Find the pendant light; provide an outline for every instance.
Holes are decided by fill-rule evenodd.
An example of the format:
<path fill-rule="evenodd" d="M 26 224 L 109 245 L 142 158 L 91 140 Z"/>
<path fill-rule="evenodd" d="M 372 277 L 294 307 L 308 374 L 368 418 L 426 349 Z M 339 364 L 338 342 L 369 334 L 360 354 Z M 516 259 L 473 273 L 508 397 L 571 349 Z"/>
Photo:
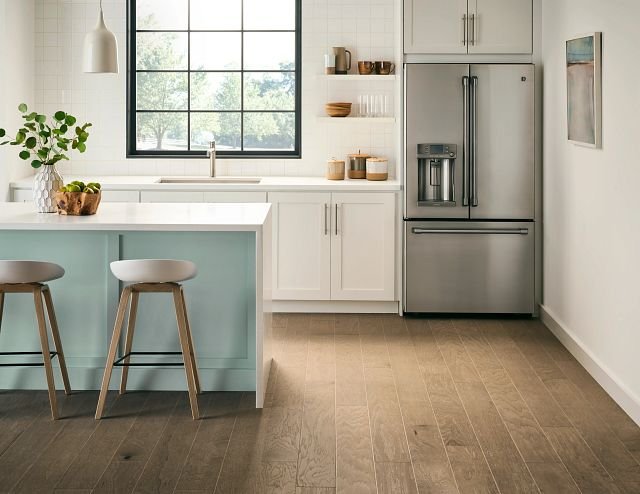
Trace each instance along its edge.
<path fill-rule="evenodd" d="M 105 24 L 102 7 L 102 0 L 100 0 L 100 10 L 98 22 L 93 30 L 86 35 L 84 40 L 83 59 L 83 72 L 88 73 L 118 73 L 118 62 L 117 41 L 115 36 L 112 32 L 108 30 Z"/>

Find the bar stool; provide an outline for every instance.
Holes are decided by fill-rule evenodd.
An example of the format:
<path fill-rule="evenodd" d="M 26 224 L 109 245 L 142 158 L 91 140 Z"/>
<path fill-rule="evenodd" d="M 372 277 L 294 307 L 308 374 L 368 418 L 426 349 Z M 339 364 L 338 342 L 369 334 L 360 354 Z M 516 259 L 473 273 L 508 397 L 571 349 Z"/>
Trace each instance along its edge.
<path fill-rule="evenodd" d="M 64 386 L 65 394 L 69 395 L 71 393 L 66 366 L 51 294 L 49 287 L 46 283 L 62 277 L 66 273 L 61 266 L 50 262 L 28 261 L 0 260 L 0 327 L 2 322 L 5 294 L 12 293 L 33 293 L 41 347 L 41 352 L 0 352 L 0 355 L 43 355 L 43 363 L 16 363 L 0 364 L 3 367 L 23 367 L 44 365 L 47 382 L 52 418 L 56 421 L 58 414 L 55 384 L 51 362 L 52 356 L 58 358 Z M 55 351 L 50 350 L 43 304 L 43 297 L 46 308 Z"/>
<path fill-rule="evenodd" d="M 114 276 L 124 283 L 129 283 L 122 291 L 104 374 L 95 418 L 100 419 L 103 413 L 113 366 L 123 366 L 119 394 L 125 393 L 128 374 L 128 367 L 146 365 L 130 363 L 130 356 L 135 355 L 182 355 L 193 419 L 199 419 L 197 396 L 200 391 L 199 378 L 192 336 L 189 324 L 184 295 L 181 282 L 194 278 L 197 273 L 196 265 L 189 261 L 153 259 L 144 260 L 127 260 L 111 262 L 111 269 Z M 181 352 L 132 352 L 132 345 L 139 294 L 144 292 L 149 293 L 167 292 L 173 294 Z M 124 317 L 130 301 L 129 315 L 123 356 L 115 360 L 116 353 L 124 323 Z"/>

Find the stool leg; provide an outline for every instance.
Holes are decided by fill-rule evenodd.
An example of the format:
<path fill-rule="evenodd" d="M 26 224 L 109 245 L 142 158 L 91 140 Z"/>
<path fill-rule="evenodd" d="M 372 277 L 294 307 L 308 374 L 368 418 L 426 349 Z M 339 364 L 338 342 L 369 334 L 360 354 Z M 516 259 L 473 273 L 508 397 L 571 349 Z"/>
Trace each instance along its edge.
<path fill-rule="evenodd" d="M 122 330 L 126 309 L 130 299 L 132 290 L 130 286 L 126 286 L 121 295 L 113 333 L 102 382 L 95 418 L 99 419 L 102 417 L 106 400 L 110 380 L 118 344 Z"/>
<path fill-rule="evenodd" d="M 130 353 L 132 348 L 132 344 L 135 327 L 139 295 L 139 292 L 133 292 L 131 296 L 131 301 L 129 313 L 128 323 L 125 340 L 124 354 L 126 355 Z M 129 367 L 125 365 L 122 367 L 121 380 L 119 394 L 123 395 L 126 391 L 126 387 Z M 130 357 L 126 357 L 123 364 L 129 364 Z"/>
<path fill-rule="evenodd" d="M 61 341 L 59 334 L 59 330 L 56 317 L 51 294 L 49 287 L 45 285 L 43 289 L 44 300 L 51 329 L 54 345 L 56 350 L 61 372 L 64 385 L 65 393 L 67 395 L 71 394 L 71 390 L 67 371 L 66 362 Z"/>
<path fill-rule="evenodd" d="M 3 316 L 4 300 L 4 296 L 5 296 L 4 292 L 0 292 L 0 331 L 1 329 L 1 328 Z"/>
<path fill-rule="evenodd" d="M 173 289 L 173 294 L 180 342 L 182 351 L 190 402 L 191 406 L 193 419 L 196 420 L 199 418 L 199 413 L 196 388 L 193 370 L 192 359 L 189 354 L 190 350 L 187 335 L 185 317 L 185 310 L 182 304 L 182 298 L 180 292 L 181 287 L 177 286 Z"/>
<path fill-rule="evenodd" d="M 51 362 L 50 352 L 43 304 L 43 295 L 41 287 L 35 287 L 33 290 L 34 300 L 40 339 L 48 388 L 49 400 L 50 400 L 51 412 L 54 421 L 58 418 L 57 402 L 56 397 L 55 384 Z"/>
<path fill-rule="evenodd" d="M 192 336 L 184 294 L 182 287 L 180 291 L 181 295 L 182 306 L 184 311 L 184 316 L 186 324 L 186 330 L 193 370 L 193 374 L 195 383 L 196 392 L 199 394 L 201 393 L 199 376 L 199 370 L 197 364 L 194 345 Z"/>

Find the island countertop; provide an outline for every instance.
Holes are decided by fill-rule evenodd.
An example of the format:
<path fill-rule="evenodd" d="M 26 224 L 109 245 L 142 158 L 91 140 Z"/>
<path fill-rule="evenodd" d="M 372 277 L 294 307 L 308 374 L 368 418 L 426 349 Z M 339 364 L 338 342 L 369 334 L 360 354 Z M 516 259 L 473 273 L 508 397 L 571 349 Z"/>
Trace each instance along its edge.
<path fill-rule="evenodd" d="M 154 203 L 104 203 L 100 205 L 97 214 L 89 216 L 70 216 L 48 213 L 36 213 L 32 203 L 1 203 L 0 208 L 0 230 L 35 230 L 84 231 L 212 231 L 258 231 L 266 224 L 271 204 L 265 203 L 175 203 L 170 204 Z"/>

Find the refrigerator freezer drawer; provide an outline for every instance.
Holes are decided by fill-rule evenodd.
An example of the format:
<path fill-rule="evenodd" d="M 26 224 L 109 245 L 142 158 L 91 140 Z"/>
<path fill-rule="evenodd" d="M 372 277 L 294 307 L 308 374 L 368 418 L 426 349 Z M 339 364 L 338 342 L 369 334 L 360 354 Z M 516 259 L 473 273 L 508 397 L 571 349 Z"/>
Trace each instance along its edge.
<path fill-rule="evenodd" d="M 534 277 L 535 267 L 534 222 L 417 222 L 405 221 L 405 312 L 479 313 L 514 313 L 529 314 L 534 312 Z"/>

